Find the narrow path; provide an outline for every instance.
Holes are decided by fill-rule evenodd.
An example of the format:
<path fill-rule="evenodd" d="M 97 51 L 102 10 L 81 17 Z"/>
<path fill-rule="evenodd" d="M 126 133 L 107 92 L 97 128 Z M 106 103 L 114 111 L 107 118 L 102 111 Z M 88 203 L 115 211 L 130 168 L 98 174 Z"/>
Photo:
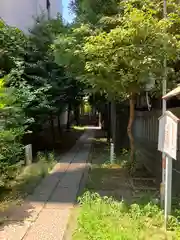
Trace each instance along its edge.
<path fill-rule="evenodd" d="M 52 171 L 49 176 L 47 176 L 35 190 L 33 194 L 28 197 L 22 206 L 17 207 L 8 217 L 3 226 L 0 227 L 0 240 L 62 240 L 67 226 L 69 217 L 77 196 L 79 189 L 80 183 L 84 173 L 88 166 L 87 162 L 92 140 L 94 133 L 93 129 L 88 129 L 80 138 L 72 149 L 66 154 L 64 156 L 60 163 L 57 164 Z"/>

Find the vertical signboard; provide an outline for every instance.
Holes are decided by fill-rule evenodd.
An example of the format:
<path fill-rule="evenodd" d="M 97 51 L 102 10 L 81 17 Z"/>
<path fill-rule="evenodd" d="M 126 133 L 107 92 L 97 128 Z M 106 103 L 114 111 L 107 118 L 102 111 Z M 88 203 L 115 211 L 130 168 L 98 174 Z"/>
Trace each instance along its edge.
<path fill-rule="evenodd" d="M 165 157 L 163 160 L 163 169 L 165 166 L 165 189 L 164 186 L 161 186 L 161 192 L 163 187 L 163 194 L 165 197 L 165 225 L 167 224 L 168 214 L 172 213 L 171 212 L 171 195 L 172 189 L 171 191 L 172 185 L 172 159 L 176 160 L 177 150 L 177 135 L 178 123 L 179 119 L 173 114 L 169 111 L 166 111 L 159 119 L 159 127 L 158 146 L 158 150 L 164 153 L 165 153 Z"/>
<path fill-rule="evenodd" d="M 176 160 L 177 156 L 177 136 L 178 120 L 179 120 L 175 115 L 168 111 L 166 111 L 164 115 L 162 115 L 159 119 L 159 127 L 158 146 L 158 150 L 165 153 L 170 157 Z"/>

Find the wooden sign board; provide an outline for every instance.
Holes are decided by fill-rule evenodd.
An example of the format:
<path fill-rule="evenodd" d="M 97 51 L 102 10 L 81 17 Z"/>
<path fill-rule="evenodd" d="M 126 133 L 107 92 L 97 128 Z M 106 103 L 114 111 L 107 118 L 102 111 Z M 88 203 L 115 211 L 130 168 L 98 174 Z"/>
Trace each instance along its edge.
<path fill-rule="evenodd" d="M 158 145 L 158 150 L 165 153 L 171 157 L 176 160 L 177 152 L 177 135 L 178 123 L 179 119 L 171 112 L 170 111 L 166 111 L 159 119 L 159 126 Z"/>

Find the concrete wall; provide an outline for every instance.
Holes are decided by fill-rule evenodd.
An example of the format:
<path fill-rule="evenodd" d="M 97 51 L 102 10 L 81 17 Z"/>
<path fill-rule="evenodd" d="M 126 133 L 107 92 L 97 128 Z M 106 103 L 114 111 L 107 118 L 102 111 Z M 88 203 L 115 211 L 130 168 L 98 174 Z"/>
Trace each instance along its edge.
<path fill-rule="evenodd" d="M 46 0 L 0 0 L 0 18 L 2 18 L 7 24 L 18 28 L 26 32 L 28 32 L 28 28 L 32 27 L 34 22 L 33 16 L 34 17 L 36 17 L 43 12 L 47 14 L 46 4 Z M 56 17 L 58 12 L 62 13 L 62 1 L 60 0 L 50 0 L 51 2 L 50 16 L 54 18 Z"/>

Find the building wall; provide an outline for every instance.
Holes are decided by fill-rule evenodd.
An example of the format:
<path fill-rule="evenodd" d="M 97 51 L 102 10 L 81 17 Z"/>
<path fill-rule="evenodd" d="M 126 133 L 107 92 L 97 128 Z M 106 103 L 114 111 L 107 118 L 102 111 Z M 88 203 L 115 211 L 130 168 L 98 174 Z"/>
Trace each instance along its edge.
<path fill-rule="evenodd" d="M 51 6 L 50 13 L 51 17 L 55 18 L 56 17 L 58 12 L 60 12 L 62 14 L 62 1 L 60 0 L 51 0 Z M 57 9 L 60 9 L 61 11 L 57 11 Z"/>
<path fill-rule="evenodd" d="M 42 12 L 47 13 L 46 4 L 46 0 L 20 0 L 14 1 L 16 0 L 0 0 L 0 18 L 2 18 L 7 24 L 18 28 L 26 32 L 28 32 L 28 28 L 32 27 L 34 22 L 33 18 L 37 16 L 42 13 Z M 50 0 L 51 5 L 50 14 L 52 18 L 56 17 L 58 12 L 62 13 L 62 5 L 61 0 Z"/>
<path fill-rule="evenodd" d="M 0 3 L 0 17 L 9 25 L 20 28 L 21 30 L 25 30 L 30 26 L 33 24 L 33 20 L 32 16 L 37 13 L 35 11 L 36 7 L 36 3 L 35 5 L 36 0 L 20 0 L 16 1 L 12 0 L 1 0 Z M 23 8 L 23 12 L 22 10 Z"/>

